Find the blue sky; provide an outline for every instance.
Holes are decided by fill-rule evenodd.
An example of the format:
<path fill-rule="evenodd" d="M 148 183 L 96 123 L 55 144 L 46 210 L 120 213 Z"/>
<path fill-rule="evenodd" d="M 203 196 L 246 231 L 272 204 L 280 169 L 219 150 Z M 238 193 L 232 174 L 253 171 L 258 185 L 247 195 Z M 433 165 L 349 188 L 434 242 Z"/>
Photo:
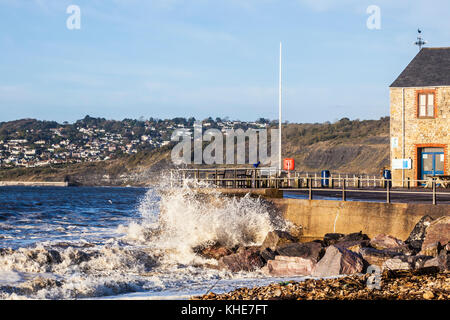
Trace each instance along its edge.
<path fill-rule="evenodd" d="M 430 47 L 450 46 L 450 1 L 355 0 L 149 0 L 0 0 L 0 122 L 21 118 L 33 118 L 71 122 L 88 114 L 113 119 L 148 117 L 165 118 L 193 116 L 200 119 L 210 116 L 253 121 L 260 117 L 276 119 L 278 110 L 278 45 L 282 40 L 284 54 L 283 81 L 284 119 L 293 122 L 315 122 L 332 121 L 342 118 L 376 119 L 389 113 L 389 86 L 419 50 L 414 44 L 417 28 L 421 27 Z M 67 8 L 71 3 L 81 7 L 81 30 L 66 29 Z M 381 10 L 381 30 L 369 30 L 366 26 L 368 5 L 378 5 Z"/>

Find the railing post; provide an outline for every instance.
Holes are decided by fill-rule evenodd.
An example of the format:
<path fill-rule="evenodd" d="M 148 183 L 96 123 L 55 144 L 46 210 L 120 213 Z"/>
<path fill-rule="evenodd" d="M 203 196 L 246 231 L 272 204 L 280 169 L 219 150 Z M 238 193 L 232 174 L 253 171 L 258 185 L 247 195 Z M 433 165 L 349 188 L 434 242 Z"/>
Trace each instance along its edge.
<path fill-rule="evenodd" d="M 308 184 L 309 184 L 309 200 L 312 200 L 312 183 L 311 179 L 313 178 L 310 178 L 310 180 Z"/>
<path fill-rule="evenodd" d="M 234 189 L 235 188 L 237 187 L 237 182 L 236 180 L 237 176 L 236 169 L 234 169 L 233 174 L 233 182 L 232 184 Z"/>
<path fill-rule="evenodd" d="M 433 179 L 432 185 L 433 193 L 432 191 L 433 195 L 433 205 L 436 205 L 436 181 L 437 180 Z"/>
<path fill-rule="evenodd" d="M 410 179 L 411 178 L 407 177 L 407 189 L 410 189 Z"/>
<path fill-rule="evenodd" d="M 390 203 L 391 202 L 390 197 L 390 181 L 391 180 L 387 179 L 387 184 L 386 182 L 387 188 L 387 203 Z"/>
<path fill-rule="evenodd" d="M 346 188 L 345 183 L 346 185 L 346 180 L 344 177 L 344 180 L 342 184 L 342 201 L 346 201 Z"/>

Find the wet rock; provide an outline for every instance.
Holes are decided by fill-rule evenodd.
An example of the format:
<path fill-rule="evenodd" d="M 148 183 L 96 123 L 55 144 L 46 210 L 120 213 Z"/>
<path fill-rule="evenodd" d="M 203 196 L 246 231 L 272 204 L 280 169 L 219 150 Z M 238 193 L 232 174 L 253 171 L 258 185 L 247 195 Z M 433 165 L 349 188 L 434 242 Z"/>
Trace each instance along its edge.
<path fill-rule="evenodd" d="M 431 253 L 436 251 L 439 245 L 445 246 L 449 243 L 450 239 L 450 216 L 446 216 L 437 219 L 431 222 L 427 228 L 426 227 L 425 237 L 423 241 L 421 250 L 421 254 L 426 254 Z"/>
<path fill-rule="evenodd" d="M 298 242 L 298 238 L 295 237 L 289 233 L 285 231 L 276 230 L 268 233 L 266 237 L 261 246 L 261 251 L 266 250 L 264 249 L 268 248 L 273 251 L 277 250 L 279 246 L 286 245 L 284 244 L 294 243 Z"/>
<path fill-rule="evenodd" d="M 420 219 L 411 232 L 409 236 L 405 241 L 405 243 L 409 245 L 409 247 L 415 251 L 415 252 L 419 252 L 421 250 L 422 244 L 425 238 L 425 233 L 427 228 L 434 219 L 431 217 L 427 215 L 425 215 Z"/>
<path fill-rule="evenodd" d="M 303 234 L 303 228 L 304 227 L 293 224 L 289 229 L 288 233 L 294 237 L 294 238 L 299 239 L 300 239 Z"/>
<path fill-rule="evenodd" d="M 310 259 L 306 258 L 291 256 L 276 256 L 274 260 L 268 260 L 266 272 L 272 276 L 295 276 L 310 275 L 316 263 L 316 262 Z"/>
<path fill-rule="evenodd" d="M 326 233 L 323 240 L 324 246 L 329 246 L 334 244 L 338 242 L 342 239 L 343 239 L 345 235 L 340 233 Z"/>
<path fill-rule="evenodd" d="M 369 247 L 365 248 L 360 248 L 359 253 L 368 264 L 369 265 L 376 265 L 380 267 L 381 267 L 386 260 L 391 259 L 397 256 L 402 255 L 400 253 L 387 250 L 379 250 L 374 248 L 370 248 Z"/>
<path fill-rule="evenodd" d="M 343 247 L 347 247 L 356 244 L 356 242 L 361 241 L 370 240 L 368 236 L 360 231 L 360 232 L 355 233 L 351 233 L 346 235 L 338 233 L 331 233 L 325 234 L 323 241 L 324 245 L 328 246 L 336 244 L 340 244 L 342 248 Z"/>
<path fill-rule="evenodd" d="M 240 247 L 236 253 L 220 258 L 218 264 L 220 268 L 227 269 L 233 272 L 244 271 L 253 271 L 261 268 L 265 264 L 259 253 L 259 247 L 252 247 L 248 248 Z"/>
<path fill-rule="evenodd" d="M 324 254 L 324 250 L 321 244 L 316 242 L 308 242 L 306 243 L 294 243 L 281 246 L 276 250 L 277 255 L 289 257 L 299 257 L 312 260 L 317 262 Z"/>
<path fill-rule="evenodd" d="M 355 233 L 351 233 L 344 236 L 345 237 L 341 239 L 340 242 L 353 241 L 359 241 L 366 240 L 370 240 L 370 239 L 367 235 L 362 233 L 362 231 Z"/>
<path fill-rule="evenodd" d="M 364 267 L 364 263 L 361 256 L 347 249 L 332 245 L 327 248 L 325 254 L 322 258 L 316 265 L 313 270 L 312 275 L 318 277 L 322 277 L 333 276 L 343 274 L 349 274 L 358 273 L 362 271 Z"/>
<path fill-rule="evenodd" d="M 260 255 L 262 259 L 266 262 L 270 261 L 268 260 L 273 260 L 277 254 L 276 252 L 271 250 L 270 248 L 267 248 L 263 250 L 260 250 Z"/>
<path fill-rule="evenodd" d="M 205 258 L 219 260 L 221 257 L 229 255 L 233 253 L 231 250 L 218 244 L 201 248 L 194 248 L 194 252 Z"/>

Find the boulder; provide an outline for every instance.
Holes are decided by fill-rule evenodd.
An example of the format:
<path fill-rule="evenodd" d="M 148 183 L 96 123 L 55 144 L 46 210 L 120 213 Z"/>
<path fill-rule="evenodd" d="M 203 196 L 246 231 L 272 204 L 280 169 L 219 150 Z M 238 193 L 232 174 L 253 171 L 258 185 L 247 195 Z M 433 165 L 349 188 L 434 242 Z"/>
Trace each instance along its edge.
<path fill-rule="evenodd" d="M 367 235 L 362 233 L 362 231 L 354 233 L 352 233 L 345 235 L 340 241 L 340 242 L 351 241 L 355 241 L 370 240 L 370 239 Z"/>
<path fill-rule="evenodd" d="M 201 256 L 202 256 L 209 259 L 214 259 L 219 260 L 221 257 L 229 255 L 233 253 L 231 250 L 225 247 L 216 244 L 216 245 L 211 246 L 203 248 L 200 248 L 194 249 L 194 253 L 195 252 Z"/>
<path fill-rule="evenodd" d="M 402 256 L 398 256 L 398 257 L 386 260 L 383 264 L 382 266 L 382 270 L 409 270 L 413 269 L 412 263 L 408 261 L 405 259 L 401 259 L 403 258 Z"/>
<path fill-rule="evenodd" d="M 317 242 L 309 242 L 305 243 L 294 243 L 288 244 L 281 246 L 276 250 L 276 254 L 281 256 L 292 257 L 299 257 L 312 260 L 316 262 L 322 257 L 324 252 L 323 248 L 321 244 Z"/>
<path fill-rule="evenodd" d="M 450 254 L 447 252 L 443 250 L 438 256 L 426 261 L 424 264 L 424 267 L 432 267 L 430 266 L 438 267 L 442 272 L 449 271 L 450 269 Z"/>
<path fill-rule="evenodd" d="M 384 234 L 379 234 L 374 238 L 370 241 L 370 245 L 374 248 L 381 250 L 388 249 L 396 249 L 396 248 L 404 246 L 405 244 L 403 241 L 392 236 Z"/>
<path fill-rule="evenodd" d="M 227 269 L 233 272 L 244 271 L 253 271 L 261 268 L 265 264 L 259 253 L 259 247 L 250 247 L 246 248 L 241 246 L 236 253 L 230 255 L 224 256 L 219 259 L 218 266 L 223 269 Z"/>
<path fill-rule="evenodd" d="M 423 241 L 425 238 L 425 233 L 427 228 L 434 219 L 431 217 L 427 215 L 425 215 L 419 220 L 411 232 L 409 236 L 405 241 L 406 244 L 416 253 L 420 251 L 422 246 Z"/>
<path fill-rule="evenodd" d="M 345 235 L 340 233 L 326 233 L 323 240 L 324 246 L 329 246 L 334 244 L 338 242 L 342 239 L 343 239 Z"/>
<path fill-rule="evenodd" d="M 298 242 L 298 238 L 295 237 L 286 231 L 276 230 L 268 233 L 266 237 L 261 246 L 261 251 L 263 251 L 268 248 L 273 251 L 277 250 L 278 247 L 286 244 Z"/>
<path fill-rule="evenodd" d="M 370 243 L 370 241 L 368 240 L 356 240 L 354 241 L 341 241 L 335 244 L 335 245 L 352 251 L 356 253 L 359 253 L 359 250 L 362 248 L 368 247 Z"/>
<path fill-rule="evenodd" d="M 338 233 L 329 233 L 325 234 L 323 241 L 324 245 L 327 246 L 343 243 L 354 243 L 357 241 L 361 241 L 370 240 L 368 236 L 360 231 L 360 232 L 355 233 L 351 233 L 346 235 Z"/>
<path fill-rule="evenodd" d="M 265 271 L 268 275 L 275 276 L 302 276 L 311 274 L 316 262 L 310 259 L 300 257 L 290 256 L 276 256 L 274 260 L 269 260 L 267 264 Z"/>
<path fill-rule="evenodd" d="M 402 255 L 399 253 L 394 251 L 384 250 L 379 250 L 374 248 L 370 248 L 369 247 L 365 248 L 360 248 L 359 253 L 362 257 L 367 263 L 369 265 L 378 265 L 376 266 L 382 267 L 383 264 L 386 260 L 394 258 L 397 256 Z"/>
<path fill-rule="evenodd" d="M 426 229 L 425 233 L 425 237 L 423 241 L 420 254 L 427 254 L 433 253 L 437 256 L 440 246 L 445 247 L 450 241 L 450 216 L 445 216 L 432 221 Z"/>
<path fill-rule="evenodd" d="M 270 248 L 267 248 L 263 250 L 260 250 L 259 255 L 260 253 L 261 258 L 266 262 L 267 262 L 274 259 L 277 253 L 276 252 L 271 250 Z"/>
<path fill-rule="evenodd" d="M 362 260 L 361 256 L 351 251 L 344 248 L 333 245 L 327 248 L 325 254 L 319 261 L 316 265 L 313 270 L 312 275 L 316 277 L 321 277 L 336 276 L 342 274 L 350 274 L 362 272 L 364 265 L 363 258 Z"/>

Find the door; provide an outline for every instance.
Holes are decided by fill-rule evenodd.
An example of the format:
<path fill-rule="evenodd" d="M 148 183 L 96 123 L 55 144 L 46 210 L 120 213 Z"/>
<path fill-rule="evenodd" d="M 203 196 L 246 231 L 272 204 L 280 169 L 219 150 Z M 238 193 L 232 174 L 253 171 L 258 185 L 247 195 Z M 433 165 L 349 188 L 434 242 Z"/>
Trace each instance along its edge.
<path fill-rule="evenodd" d="M 420 179 L 424 180 L 431 176 L 442 175 L 444 174 L 444 148 L 422 148 L 421 155 L 421 175 Z"/>

